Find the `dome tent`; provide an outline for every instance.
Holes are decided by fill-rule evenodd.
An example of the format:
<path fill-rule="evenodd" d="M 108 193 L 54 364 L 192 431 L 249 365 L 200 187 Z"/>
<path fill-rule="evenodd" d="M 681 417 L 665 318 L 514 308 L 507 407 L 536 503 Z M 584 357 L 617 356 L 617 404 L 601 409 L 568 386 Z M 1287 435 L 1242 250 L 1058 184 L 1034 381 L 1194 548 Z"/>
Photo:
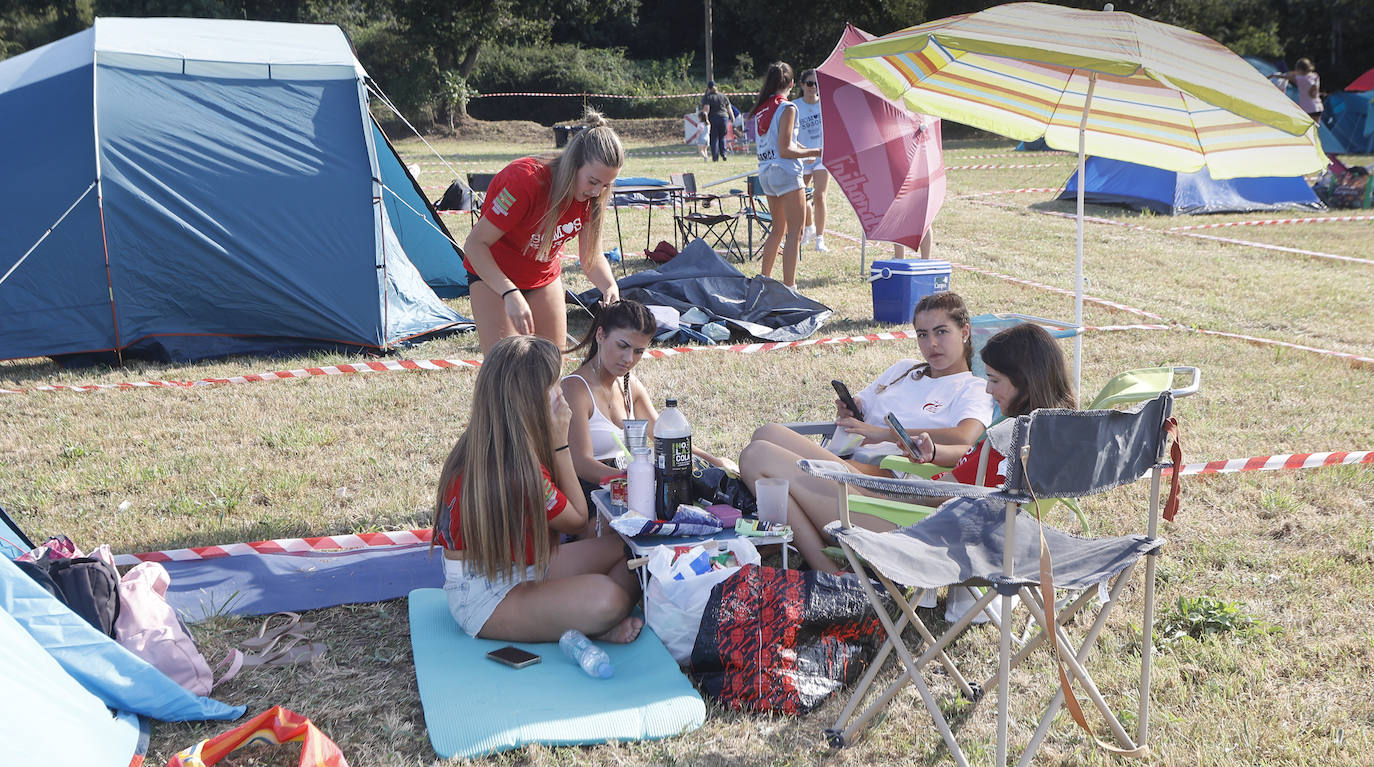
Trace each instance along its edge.
<path fill-rule="evenodd" d="M 234 20 L 101 18 L 89 29 L 0 63 L 0 146 L 5 154 L 5 183 L 0 186 L 0 317 L 0 359 L 96 354 L 187 360 L 241 353 L 289 352 L 322 345 L 384 349 L 430 333 L 472 327 L 425 284 L 458 265 L 458 251 L 368 114 L 364 71 L 338 27 Z"/>
<path fill-rule="evenodd" d="M 1138 210 L 1149 209 L 1165 215 L 1262 211 L 1289 209 L 1325 209 L 1304 178 L 1257 177 L 1214 180 L 1206 169 L 1191 173 L 1182 173 L 1099 157 L 1088 157 L 1085 166 L 1086 185 L 1084 198 L 1086 202 L 1101 204 L 1119 204 Z M 1068 179 L 1058 199 L 1067 200 L 1076 199 L 1078 178 L 1076 168 Z"/>

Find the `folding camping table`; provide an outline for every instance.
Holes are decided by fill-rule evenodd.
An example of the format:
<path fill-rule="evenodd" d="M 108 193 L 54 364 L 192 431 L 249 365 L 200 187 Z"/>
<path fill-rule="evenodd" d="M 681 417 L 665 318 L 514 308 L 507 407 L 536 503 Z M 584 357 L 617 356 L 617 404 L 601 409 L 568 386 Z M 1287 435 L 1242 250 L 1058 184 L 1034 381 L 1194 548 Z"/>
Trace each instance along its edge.
<path fill-rule="evenodd" d="M 704 544 L 710 541 L 727 541 L 741 537 L 730 527 L 714 535 L 706 536 L 684 537 L 659 535 L 653 536 L 630 537 L 621 535 L 635 558 L 647 557 L 657 548 L 662 546 L 677 547 L 687 547 Z M 603 523 L 607 523 L 617 517 L 620 512 L 611 504 L 609 491 L 603 488 L 590 494 L 598 515 L 598 531 Z M 788 568 L 788 546 L 792 541 L 793 537 L 790 531 L 785 535 L 751 536 L 750 540 L 757 546 L 782 544 L 783 567 Z M 641 587 L 647 588 L 648 568 L 638 567 Z"/>
<path fill-rule="evenodd" d="M 627 254 L 624 247 L 619 214 L 620 203 L 615 202 L 620 195 L 640 194 L 652 200 L 652 195 L 663 193 L 668 195 L 667 203 L 675 214 L 682 203 L 685 187 L 679 184 L 667 184 L 665 185 L 629 185 L 612 187 L 611 204 L 616 222 L 618 243 L 622 254 L 622 263 Z M 647 204 L 648 218 L 646 229 L 646 251 L 653 247 L 652 238 L 652 211 L 657 203 L 651 202 Z M 623 203 L 628 206 L 640 203 Z M 675 232 L 673 240 L 677 240 Z"/>

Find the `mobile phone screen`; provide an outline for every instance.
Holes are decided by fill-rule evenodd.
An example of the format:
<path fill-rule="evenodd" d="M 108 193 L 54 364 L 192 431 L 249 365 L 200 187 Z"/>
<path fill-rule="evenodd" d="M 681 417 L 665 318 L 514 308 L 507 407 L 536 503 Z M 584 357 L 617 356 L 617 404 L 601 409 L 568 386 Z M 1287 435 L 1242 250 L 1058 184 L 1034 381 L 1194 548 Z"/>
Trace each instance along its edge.
<path fill-rule="evenodd" d="M 832 380 L 831 383 L 836 392 L 839 399 L 854 415 L 856 419 L 862 420 L 862 414 L 856 402 L 847 387 L 843 382 L 836 380 Z"/>
<path fill-rule="evenodd" d="M 507 646 L 486 653 L 488 658 L 515 668 L 522 668 L 540 662 L 541 656 L 513 646 Z"/>
<path fill-rule="evenodd" d="M 890 413 L 886 417 L 887 423 L 892 427 L 900 441 L 912 457 L 919 461 L 920 452 L 909 434 L 894 415 Z"/>

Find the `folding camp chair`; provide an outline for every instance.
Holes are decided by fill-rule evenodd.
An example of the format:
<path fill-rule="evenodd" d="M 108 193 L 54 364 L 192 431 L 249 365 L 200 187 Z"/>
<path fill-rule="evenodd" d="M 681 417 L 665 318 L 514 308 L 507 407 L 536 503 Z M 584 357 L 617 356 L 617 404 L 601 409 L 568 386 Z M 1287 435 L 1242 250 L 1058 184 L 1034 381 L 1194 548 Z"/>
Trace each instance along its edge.
<path fill-rule="evenodd" d="M 723 198 L 718 195 L 699 193 L 693 173 L 682 173 L 671 176 L 675 184 L 681 185 L 684 191 L 681 197 L 684 210 L 675 214 L 675 220 L 683 245 L 698 238 L 705 239 L 714 250 L 742 262 L 748 259 L 748 252 L 741 249 L 737 237 L 738 224 L 742 214 L 738 212 L 727 212 L 720 203 Z M 705 210 L 715 205 L 715 212 Z"/>
<path fill-rule="evenodd" d="M 747 190 L 741 198 L 741 215 L 747 222 L 748 259 L 752 259 L 760 256 L 762 247 L 773 225 L 772 215 L 768 208 L 766 196 L 762 188 L 757 175 L 750 175 L 747 179 Z M 758 249 L 754 244 L 754 228 L 756 224 L 759 228 Z"/>
<path fill-rule="evenodd" d="M 1167 392 L 1129 412 L 1044 410 L 1016 419 L 1006 485 L 992 489 L 919 480 L 887 479 L 849 472 L 837 462 L 800 461 L 802 468 L 813 475 L 839 482 L 840 521 L 831 527 L 887 633 L 887 640 L 827 736 L 831 746 L 844 747 L 908 682 L 914 685 L 957 765 L 968 763 L 922 671 L 937 658 L 964 696 L 973 701 L 996 680 L 998 692 L 996 765 L 1007 764 L 1010 669 L 1049 642 L 1060 667 L 1059 687 L 1017 762 L 1029 765 L 1061 706 L 1067 701 L 1081 724 L 1076 697 L 1064 695 L 1076 683 L 1109 727 L 1122 755 L 1141 757 L 1148 755 L 1149 693 L 1154 603 L 1155 556 L 1165 541 L 1157 537 L 1162 469 L 1182 462 L 1176 438 L 1167 464 L 1162 461 L 1174 426 L 1171 394 Z M 1136 731 L 1132 739 L 1084 666 L 1141 555 L 1148 555 L 1145 564 Z M 1021 509 L 1039 496 L 1081 497 L 1132 483 L 1148 473 L 1151 477 L 1146 534 L 1104 538 L 1077 538 L 1042 525 Z M 969 683 L 943 651 L 997 595 L 1019 595 L 1040 631 L 1013 654 L 1010 599 L 1002 599 L 997 671 L 981 684 Z M 894 532 L 878 533 L 851 526 L 846 501 L 848 483 L 901 497 L 958 495 L 925 520 Z M 938 638 L 932 637 L 911 606 L 926 590 L 949 586 L 987 587 L 987 592 Z M 898 654 L 905 671 L 860 714 L 855 714 L 889 653 Z M 1069 635 L 1072 618 L 1089 608 L 1101 585 L 1111 582 L 1110 591 L 1075 648 Z M 1042 598 L 1042 566 L 1049 570 L 1053 587 L 1082 592 L 1050 619 L 1046 609 L 1055 605 L 1052 592 Z M 907 624 L 916 628 L 924 641 L 917 656 L 900 637 Z M 1178 478 L 1175 473 L 1163 516 L 1170 521 L 1175 510 Z M 868 578 L 871 573 L 888 593 L 881 598 Z M 896 619 L 883 607 L 887 598 L 901 611 Z M 915 589 L 911 599 L 897 584 Z M 1041 562 L 1041 548 L 1049 552 L 1049 562 Z"/>
<path fill-rule="evenodd" d="M 473 226 L 480 215 L 486 192 L 495 174 L 485 173 L 469 173 L 467 180 L 468 186 L 472 189 L 474 196 L 474 204 L 470 212 L 470 218 Z"/>

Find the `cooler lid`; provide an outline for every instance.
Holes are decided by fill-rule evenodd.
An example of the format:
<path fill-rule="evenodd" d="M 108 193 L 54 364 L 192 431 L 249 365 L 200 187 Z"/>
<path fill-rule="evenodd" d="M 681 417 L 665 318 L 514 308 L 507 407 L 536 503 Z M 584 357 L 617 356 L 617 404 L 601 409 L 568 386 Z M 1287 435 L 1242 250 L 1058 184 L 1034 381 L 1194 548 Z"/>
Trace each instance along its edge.
<path fill-rule="evenodd" d="M 884 278 L 897 275 L 912 275 L 945 274 L 950 273 L 951 269 L 949 262 L 941 260 L 927 259 L 900 259 L 898 260 L 883 260 L 873 261 L 870 266 L 870 274 L 875 277 Z"/>

